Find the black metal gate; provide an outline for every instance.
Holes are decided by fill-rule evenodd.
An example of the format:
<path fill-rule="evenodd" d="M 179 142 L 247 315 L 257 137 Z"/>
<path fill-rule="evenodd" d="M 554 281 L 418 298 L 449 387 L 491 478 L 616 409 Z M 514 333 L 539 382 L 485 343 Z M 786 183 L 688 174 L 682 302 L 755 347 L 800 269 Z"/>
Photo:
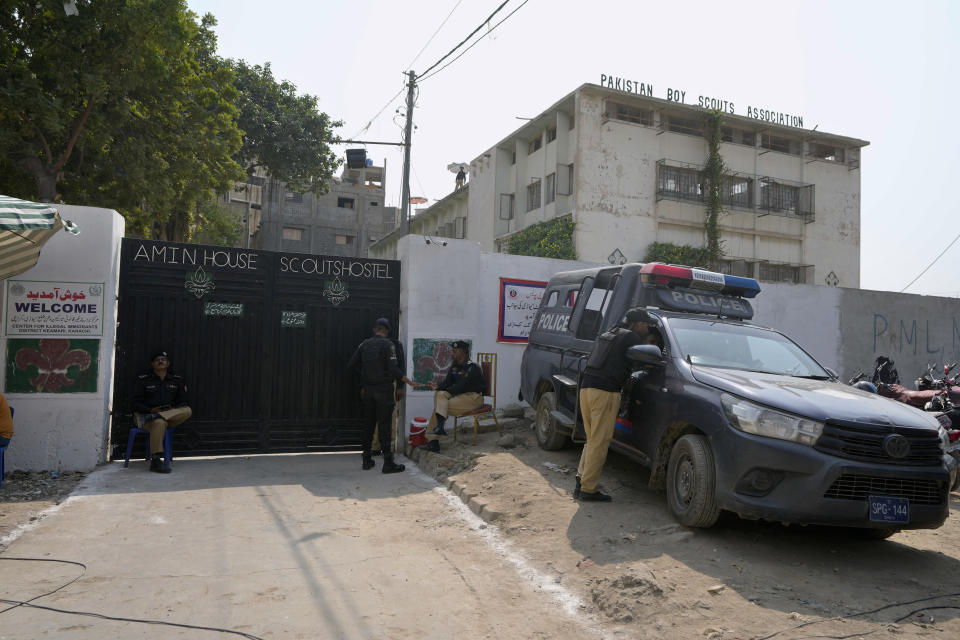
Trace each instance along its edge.
<path fill-rule="evenodd" d="M 175 456 L 357 449 L 360 443 L 360 408 L 357 386 L 345 365 L 356 346 L 370 334 L 374 319 L 387 316 L 396 327 L 399 313 L 400 262 L 368 259 L 268 252 L 255 250 L 126 239 L 122 242 L 112 432 L 113 458 L 121 454 L 132 420 L 131 398 L 137 374 L 149 372 L 149 355 L 162 348 L 171 354 L 171 369 L 187 379 L 193 417 L 174 432 Z"/>

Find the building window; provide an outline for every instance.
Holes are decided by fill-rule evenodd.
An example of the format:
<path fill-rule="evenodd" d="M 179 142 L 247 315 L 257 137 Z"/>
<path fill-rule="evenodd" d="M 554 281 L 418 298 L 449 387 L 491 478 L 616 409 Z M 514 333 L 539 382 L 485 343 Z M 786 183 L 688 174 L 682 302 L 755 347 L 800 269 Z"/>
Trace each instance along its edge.
<path fill-rule="evenodd" d="M 355 236 L 338 234 L 335 237 L 335 241 L 337 245 L 351 246 L 354 244 Z"/>
<path fill-rule="evenodd" d="M 337 207 L 341 208 L 354 209 L 354 198 L 339 197 L 338 200 Z"/>
<path fill-rule="evenodd" d="M 537 179 L 534 182 L 527 186 L 527 206 L 526 211 L 528 212 L 537 209 L 541 206 L 541 180 Z"/>
<path fill-rule="evenodd" d="M 454 237 L 458 239 L 464 239 L 466 236 L 466 225 L 467 221 L 466 217 L 457 217 L 454 221 Z"/>
<path fill-rule="evenodd" d="M 514 216 L 514 194 L 500 194 L 499 220 L 511 220 Z"/>
<path fill-rule="evenodd" d="M 725 126 L 721 128 L 721 137 L 722 141 L 731 143 L 747 145 L 748 146 L 755 146 L 756 136 L 755 132 L 738 129 Z"/>
<path fill-rule="evenodd" d="M 556 127 L 549 127 L 546 131 L 546 142 L 549 143 L 555 140 L 557 136 L 557 131 Z"/>
<path fill-rule="evenodd" d="M 534 139 L 529 141 L 528 146 L 528 155 L 533 153 L 540 149 L 542 145 L 542 137 L 538 135 L 538 137 Z"/>
<path fill-rule="evenodd" d="M 776 181 L 770 178 L 761 178 L 760 183 L 760 208 L 766 211 L 792 217 L 805 217 L 812 221 L 814 214 L 814 185 L 791 185 Z"/>
<path fill-rule="evenodd" d="M 556 188 L 557 195 L 572 195 L 573 191 L 574 177 L 573 164 L 567 165 L 558 165 L 557 171 L 558 177 Z"/>
<path fill-rule="evenodd" d="M 666 121 L 664 125 L 668 131 L 692 135 L 703 136 L 703 121 L 697 118 L 684 118 L 676 115 L 668 114 L 664 114 L 662 119 Z"/>
<path fill-rule="evenodd" d="M 511 156 L 510 165 L 512 166 L 516 164 L 516 153 L 514 150 L 512 153 L 511 151 Z"/>
<path fill-rule="evenodd" d="M 285 193 L 285 200 L 289 202 L 299 203 L 303 203 L 303 196 L 302 194 L 287 190 Z"/>
<path fill-rule="evenodd" d="M 754 262 L 740 259 L 729 259 L 727 260 L 721 260 L 717 262 L 717 271 L 720 273 L 744 277 L 754 278 Z"/>
<path fill-rule="evenodd" d="M 824 160 L 842 163 L 844 160 L 844 149 L 825 144 L 810 142 L 808 148 L 808 156 Z"/>
<path fill-rule="evenodd" d="M 570 130 L 571 130 L 575 129 L 576 123 L 576 118 L 575 114 L 571 114 L 570 117 Z"/>
<path fill-rule="evenodd" d="M 651 126 L 653 122 L 653 110 L 640 108 L 624 104 L 608 101 L 606 104 L 606 114 L 607 118 L 638 124 L 646 126 Z"/>
<path fill-rule="evenodd" d="M 265 177 L 255 176 L 248 176 L 245 183 L 252 185 L 261 187 L 265 185 L 266 181 Z"/>
<path fill-rule="evenodd" d="M 556 173 L 553 173 L 546 176 L 545 181 L 545 204 L 553 203 L 555 199 Z"/>
<path fill-rule="evenodd" d="M 282 227 L 282 239 L 292 241 L 301 241 L 302 239 L 303 230 L 299 228 L 289 227 Z"/>
<path fill-rule="evenodd" d="M 800 155 L 800 141 L 792 139 L 787 137 L 774 135 L 768 132 L 761 133 L 760 142 L 760 146 L 768 150 L 795 155 Z"/>
<path fill-rule="evenodd" d="M 753 208 L 753 180 L 749 178 L 738 176 L 731 176 L 725 175 L 723 178 L 721 199 L 723 204 L 727 206 L 743 208 Z"/>
<path fill-rule="evenodd" d="M 370 204 L 371 207 L 376 207 L 378 206 L 378 202 L 376 201 L 371 201 Z"/>
<path fill-rule="evenodd" d="M 657 198 L 669 198 L 682 200 L 703 201 L 703 187 L 701 179 L 701 172 L 697 169 L 676 167 L 660 164 L 658 168 L 657 179 Z"/>
<path fill-rule="evenodd" d="M 803 266 L 780 264 L 776 264 L 761 262 L 759 266 L 759 278 L 761 281 L 790 283 L 797 284 L 806 284 L 808 268 Z"/>

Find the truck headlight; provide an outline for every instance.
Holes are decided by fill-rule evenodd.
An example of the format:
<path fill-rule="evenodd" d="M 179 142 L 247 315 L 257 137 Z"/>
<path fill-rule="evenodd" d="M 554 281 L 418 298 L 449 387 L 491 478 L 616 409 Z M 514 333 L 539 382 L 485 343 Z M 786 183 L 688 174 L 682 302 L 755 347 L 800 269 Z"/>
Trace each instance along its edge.
<path fill-rule="evenodd" d="M 823 430 L 823 423 L 780 412 L 727 394 L 722 394 L 722 403 L 729 421 L 736 429 L 756 435 L 790 441 L 811 446 L 815 445 Z"/>

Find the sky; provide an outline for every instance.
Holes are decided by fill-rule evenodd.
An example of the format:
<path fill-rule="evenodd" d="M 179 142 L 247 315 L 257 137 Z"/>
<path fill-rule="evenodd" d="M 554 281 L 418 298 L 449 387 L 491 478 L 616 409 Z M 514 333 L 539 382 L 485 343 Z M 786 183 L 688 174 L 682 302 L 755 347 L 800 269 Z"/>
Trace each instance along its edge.
<path fill-rule="evenodd" d="M 861 288 L 900 292 L 946 249 L 942 257 L 906 292 L 960 297 L 960 279 L 952 272 L 960 259 L 960 231 L 959 199 L 946 187 L 960 183 L 960 119 L 955 116 L 960 100 L 957 65 L 960 60 L 960 2 L 818 1 L 703 1 L 639 2 L 635 0 L 509 0 L 488 26 L 508 18 L 450 66 L 419 84 L 412 149 L 411 195 L 438 201 L 454 189 L 454 176 L 446 165 L 473 159 L 583 83 L 599 83 L 601 74 L 631 78 L 653 84 L 655 97 L 665 97 L 668 87 L 687 91 L 687 104 L 702 94 L 804 116 L 804 127 L 870 141 L 861 158 Z M 186 0 L 193 12 L 214 14 L 221 55 L 257 64 L 270 63 L 276 77 L 294 82 L 300 92 L 318 96 L 320 109 L 344 124 L 337 132 L 342 139 L 400 142 L 407 70 L 422 73 L 486 20 L 503 0 Z M 400 147 L 368 146 L 368 157 L 387 165 L 387 205 L 399 205 L 403 153 Z"/>

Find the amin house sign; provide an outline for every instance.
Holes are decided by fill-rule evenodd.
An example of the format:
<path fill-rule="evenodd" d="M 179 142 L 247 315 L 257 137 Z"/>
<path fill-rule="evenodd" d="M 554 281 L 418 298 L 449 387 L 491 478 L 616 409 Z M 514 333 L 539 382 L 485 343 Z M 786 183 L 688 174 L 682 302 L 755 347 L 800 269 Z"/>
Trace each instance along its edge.
<path fill-rule="evenodd" d="M 8 280 L 5 310 L 5 331 L 7 336 L 103 336 L 103 299 L 104 283 Z"/>

